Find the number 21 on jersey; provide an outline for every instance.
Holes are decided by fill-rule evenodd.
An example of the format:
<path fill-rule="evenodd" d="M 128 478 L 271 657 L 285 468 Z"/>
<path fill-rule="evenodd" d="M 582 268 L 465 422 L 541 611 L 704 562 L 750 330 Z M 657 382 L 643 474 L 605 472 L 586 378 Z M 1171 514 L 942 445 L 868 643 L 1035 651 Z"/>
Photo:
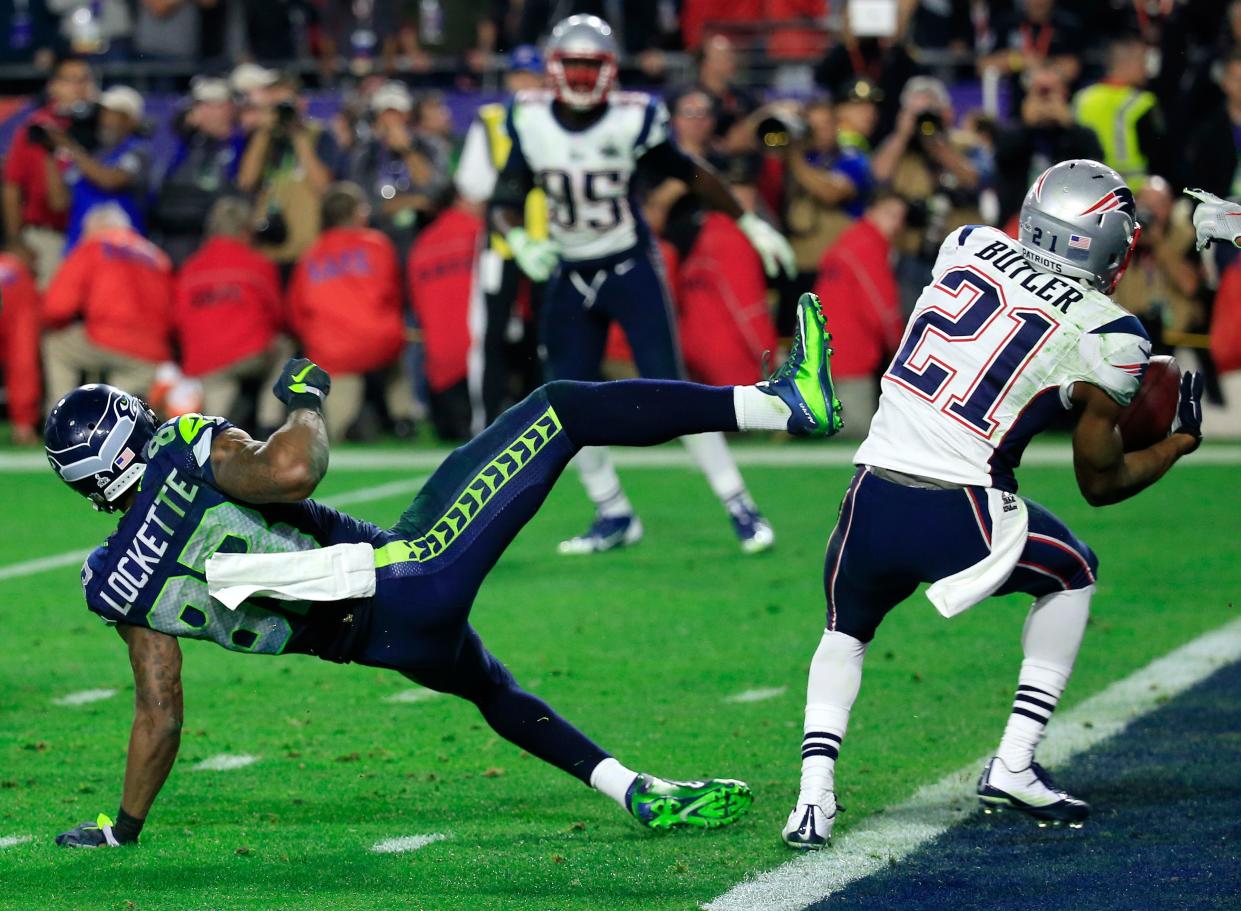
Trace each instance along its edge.
<path fill-rule="evenodd" d="M 972 266 L 948 270 L 929 291 L 936 297 L 911 324 L 899 350 L 885 376 L 935 405 L 945 414 L 986 439 L 997 428 L 996 411 L 1019 374 L 1060 324 L 1038 308 L 1008 306 L 1002 287 Z M 944 398 L 944 394 L 962 369 L 978 370 L 966 390 Z M 997 342 L 995 332 L 988 332 L 999 318 L 1005 321 L 1007 333 Z"/>

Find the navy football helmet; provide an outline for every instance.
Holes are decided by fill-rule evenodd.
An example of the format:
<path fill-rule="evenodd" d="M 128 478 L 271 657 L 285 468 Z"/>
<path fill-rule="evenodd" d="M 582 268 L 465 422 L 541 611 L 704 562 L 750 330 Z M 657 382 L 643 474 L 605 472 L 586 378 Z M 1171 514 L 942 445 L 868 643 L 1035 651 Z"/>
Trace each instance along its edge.
<path fill-rule="evenodd" d="M 48 415 L 44 428 L 45 450 L 51 467 L 64 482 L 91 501 L 98 511 L 117 511 L 117 502 L 141 477 L 145 469 L 144 450 L 159 426 L 154 412 L 139 398 L 110 385 L 91 384 L 77 388 L 61 399 Z"/>

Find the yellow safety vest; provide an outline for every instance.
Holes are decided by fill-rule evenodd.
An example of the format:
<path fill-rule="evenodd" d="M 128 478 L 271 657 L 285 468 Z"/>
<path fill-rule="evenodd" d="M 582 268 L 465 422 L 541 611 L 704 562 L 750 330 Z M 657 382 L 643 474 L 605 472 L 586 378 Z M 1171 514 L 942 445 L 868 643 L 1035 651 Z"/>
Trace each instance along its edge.
<path fill-rule="evenodd" d="M 1148 174 L 1149 160 L 1140 147 L 1136 125 L 1157 103 L 1153 93 L 1128 86 L 1105 83 L 1099 83 L 1081 90 L 1074 99 L 1074 114 L 1078 123 L 1088 127 L 1095 132 L 1104 152 L 1104 163 L 1117 170 L 1135 192 L 1141 189 Z"/>
<path fill-rule="evenodd" d="M 491 161 L 498 175 L 503 169 L 512 146 L 512 140 L 505 126 L 506 106 L 502 104 L 488 104 L 479 108 L 478 116 L 486 131 Z M 524 223 L 526 231 L 535 239 L 546 239 L 548 235 L 548 209 L 545 195 L 542 189 L 534 188 L 527 195 L 524 208 Z M 491 249 L 504 258 L 511 258 L 511 252 L 502 235 L 493 231 L 490 236 Z"/>

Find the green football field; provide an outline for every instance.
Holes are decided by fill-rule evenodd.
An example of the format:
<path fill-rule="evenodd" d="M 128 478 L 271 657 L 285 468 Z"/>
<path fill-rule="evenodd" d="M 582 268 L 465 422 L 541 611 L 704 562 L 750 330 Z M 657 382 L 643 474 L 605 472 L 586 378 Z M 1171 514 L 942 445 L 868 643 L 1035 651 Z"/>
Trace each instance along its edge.
<path fill-rule="evenodd" d="M 474 608 L 473 623 L 518 678 L 630 766 L 670 777 L 725 775 L 749 780 L 757 794 L 753 812 L 730 830 L 657 834 L 641 829 L 607 800 L 494 736 L 468 704 L 417 692 L 399 675 L 302 657 L 250 658 L 197 642 L 185 645 L 186 722 L 181 756 L 135 850 L 68 852 L 51 844 L 55 833 L 118 805 L 133 687 L 122 641 L 83 607 L 76 564 L 15 574 L 16 565 L 92 546 L 112 528 L 44 470 L 0 471 L 0 880 L 0 909 L 262 910 L 266 909 L 557 909 L 627 911 L 695 908 L 748 875 L 788 860 L 778 832 L 797 790 L 804 671 L 823 625 L 822 556 L 849 473 L 847 467 L 749 465 L 742 470 L 779 535 L 774 553 L 743 558 L 719 507 L 698 475 L 685 467 L 634 468 L 621 472 L 648 531 L 636 549 L 592 558 L 557 558 L 554 542 L 583 528 L 588 512 L 576 481 L 568 476 L 495 570 Z M 1234 463 L 1186 465 L 1129 504 L 1096 511 L 1080 501 L 1067 466 L 1024 469 L 1022 492 L 1052 508 L 1095 548 L 1103 563 L 1092 623 L 1065 705 L 1073 704 L 1237 613 L 1233 601 L 1241 587 L 1241 492 Z M 839 766 L 841 831 L 989 751 L 1007 718 L 1017 667 L 1025 599 L 995 600 L 947 622 L 919 595 L 888 618 L 868 656 L 866 677 Z M 319 494 L 353 499 L 350 512 L 390 525 L 411 497 L 404 483 L 425 471 L 336 467 Z M 412 853 L 374 853 L 372 847 L 391 838 L 443 835 Z M 258 758 L 232 770 L 195 770 L 197 763 L 223 755 Z M 86 690 L 116 690 L 112 697 L 72 706 L 57 701 Z"/>

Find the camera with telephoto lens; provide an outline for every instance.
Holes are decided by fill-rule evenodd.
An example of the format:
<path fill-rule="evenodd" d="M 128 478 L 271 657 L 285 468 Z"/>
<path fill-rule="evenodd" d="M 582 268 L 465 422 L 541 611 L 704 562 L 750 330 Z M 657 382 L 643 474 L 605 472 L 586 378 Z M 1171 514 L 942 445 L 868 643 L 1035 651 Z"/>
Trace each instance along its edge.
<path fill-rule="evenodd" d="M 776 111 L 761 119 L 756 126 L 756 137 L 761 148 L 768 151 L 781 151 L 803 138 L 807 131 L 805 122 L 798 116 L 789 112 Z"/>
<path fill-rule="evenodd" d="M 292 101 L 280 101 L 275 107 L 277 125 L 281 128 L 287 130 L 295 125 L 299 119 L 299 113 L 296 104 Z"/>
<path fill-rule="evenodd" d="M 88 151 L 96 150 L 99 145 L 98 129 L 99 113 L 99 105 L 89 102 L 79 102 L 70 107 L 64 114 L 67 121 L 65 132 L 69 138 Z M 46 125 L 39 123 L 33 123 L 26 128 L 29 140 L 50 152 L 54 150 L 54 145 Z"/>
<path fill-rule="evenodd" d="M 918 135 L 925 137 L 935 136 L 944 130 L 944 121 L 942 116 L 938 111 L 928 110 L 919 113 L 915 121 L 915 129 Z"/>

